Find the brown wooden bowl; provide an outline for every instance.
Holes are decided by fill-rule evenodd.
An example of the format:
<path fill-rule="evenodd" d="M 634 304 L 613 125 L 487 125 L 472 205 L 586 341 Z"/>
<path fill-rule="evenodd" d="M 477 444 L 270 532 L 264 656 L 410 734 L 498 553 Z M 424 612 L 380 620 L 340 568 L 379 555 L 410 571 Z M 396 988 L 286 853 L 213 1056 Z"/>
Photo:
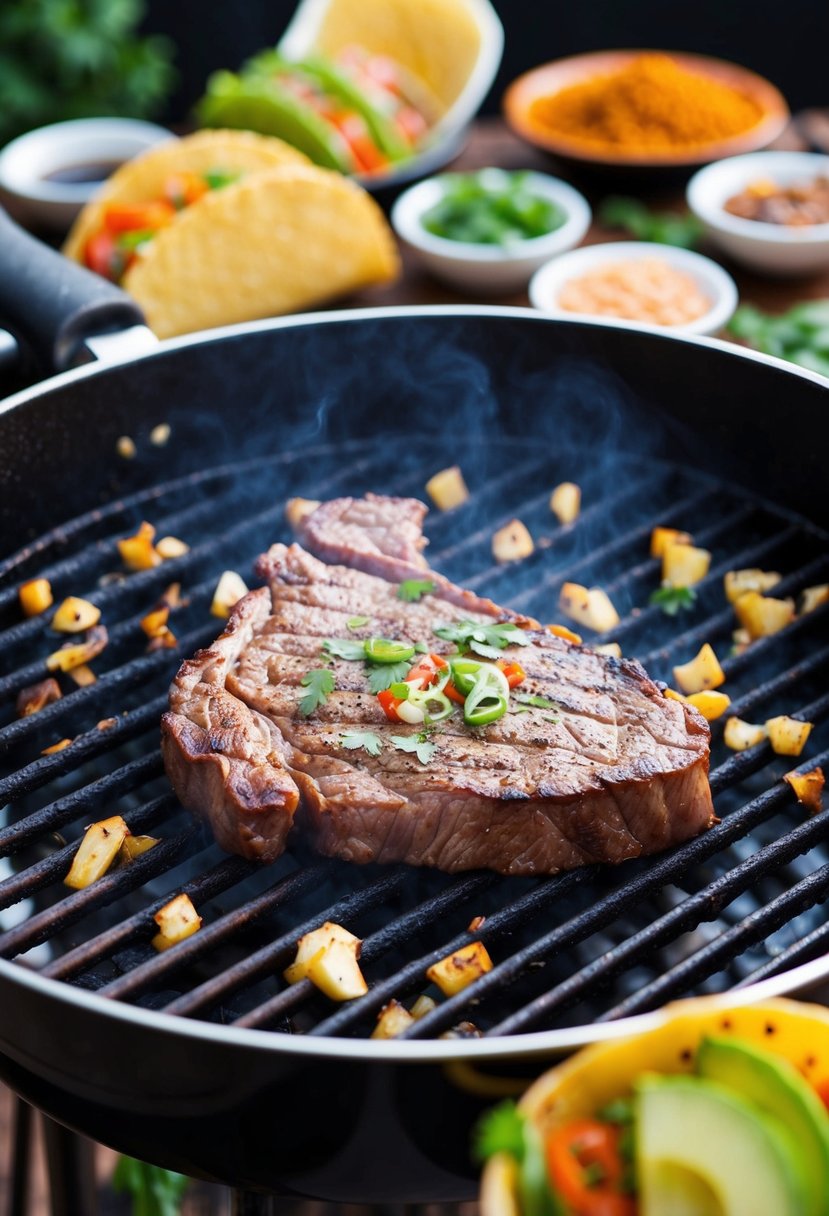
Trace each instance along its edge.
<path fill-rule="evenodd" d="M 503 112 L 508 124 L 517 135 L 534 146 L 572 164 L 611 170 L 689 170 L 718 159 L 764 148 L 782 133 L 791 115 L 788 104 L 777 88 L 764 78 L 736 64 L 701 55 L 681 52 L 656 52 L 631 49 L 586 53 L 546 63 L 520 76 L 507 88 L 502 101 Z M 618 150 L 606 145 L 559 136 L 532 116 L 532 105 L 539 98 L 554 94 L 565 88 L 620 69 L 639 56 L 652 53 L 666 54 L 682 68 L 729 86 L 754 100 L 760 106 L 761 116 L 751 127 L 729 138 L 663 152 Z"/>

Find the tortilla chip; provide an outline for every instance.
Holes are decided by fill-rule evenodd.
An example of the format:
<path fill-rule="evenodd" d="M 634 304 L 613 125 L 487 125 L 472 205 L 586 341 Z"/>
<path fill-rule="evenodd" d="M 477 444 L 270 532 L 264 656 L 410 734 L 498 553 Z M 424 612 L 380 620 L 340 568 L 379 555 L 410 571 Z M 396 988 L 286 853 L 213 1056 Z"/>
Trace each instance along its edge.
<path fill-rule="evenodd" d="M 63 253 L 81 262 L 87 241 L 102 225 L 102 212 L 105 204 L 113 202 L 140 203 L 152 201 L 163 196 L 165 184 L 171 175 L 184 170 L 199 174 L 215 170 L 247 174 L 289 163 L 307 164 L 309 159 L 292 146 L 278 139 L 247 131 L 205 130 L 179 139 L 174 137 L 120 166 L 104 183 L 93 199 L 80 212 L 63 246 Z"/>
<path fill-rule="evenodd" d="M 379 206 L 362 188 L 335 172 L 304 164 L 285 165 L 259 172 L 209 194 L 181 213 L 173 224 L 158 232 L 138 261 L 128 271 L 122 284 L 144 310 L 149 327 L 161 338 L 232 323 L 300 311 L 371 284 L 392 280 L 400 268 L 395 241 Z"/>
<path fill-rule="evenodd" d="M 430 90 L 439 104 L 441 113 L 450 107 L 466 86 L 480 54 L 482 38 L 481 29 L 472 5 L 466 0 L 329 0 L 314 41 L 314 49 L 331 56 L 346 47 L 357 44 L 372 52 L 388 56 L 412 73 Z"/>

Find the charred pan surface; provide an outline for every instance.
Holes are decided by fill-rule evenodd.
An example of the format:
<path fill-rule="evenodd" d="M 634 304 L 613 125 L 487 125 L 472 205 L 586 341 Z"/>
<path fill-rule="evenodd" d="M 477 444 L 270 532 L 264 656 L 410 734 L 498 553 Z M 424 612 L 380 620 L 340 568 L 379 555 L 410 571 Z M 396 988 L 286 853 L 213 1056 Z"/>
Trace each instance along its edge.
<path fill-rule="evenodd" d="M 298 546 L 273 546 L 257 568 L 270 585 L 242 599 L 218 643 L 181 667 L 163 726 L 168 773 L 182 801 L 208 817 L 222 846 L 252 858 L 273 859 L 283 846 L 299 796 L 298 822 L 321 853 L 359 863 L 404 861 L 452 872 L 486 867 L 506 874 L 548 874 L 593 862 L 617 862 L 666 848 L 702 832 L 714 818 L 708 774 L 709 729 L 699 713 L 666 697 L 636 662 L 603 656 L 535 628 L 533 622 L 500 614 L 529 628 L 530 645 L 504 649 L 504 659 L 518 659 L 527 674 L 520 690 L 544 699 L 544 707 L 523 705 L 486 727 L 469 728 L 459 713 L 437 725 L 429 737 L 436 749 L 427 763 L 393 741 L 420 729 L 388 721 L 369 686 L 365 663 L 326 657 L 324 639 L 382 637 L 426 642 L 431 651 L 447 653 L 453 647 L 433 634 L 436 623 L 493 617 L 456 588 L 444 596 L 444 579 L 417 602 L 402 602 L 392 581 L 342 565 L 325 565 Z M 309 716 L 301 712 L 304 673 L 330 665 L 335 689 Z M 369 731 L 381 742 L 378 754 L 343 746 L 347 735 Z"/>

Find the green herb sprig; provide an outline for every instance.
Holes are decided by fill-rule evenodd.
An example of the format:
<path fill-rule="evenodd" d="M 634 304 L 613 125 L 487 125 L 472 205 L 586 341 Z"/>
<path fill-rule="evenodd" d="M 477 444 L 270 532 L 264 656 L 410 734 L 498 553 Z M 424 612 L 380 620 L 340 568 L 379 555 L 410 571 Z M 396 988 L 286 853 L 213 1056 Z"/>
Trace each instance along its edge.
<path fill-rule="evenodd" d="M 188 1177 L 126 1156 L 119 1156 L 112 1178 L 113 1189 L 118 1193 L 126 1193 L 131 1197 L 133 1216 L 179 1216 L 181 1209 L 181 1201 L 191 1181 Z"/>
<path fill-rule="evenodd" d="M 562 225 L 566 217 L 560 205 L 533 189 L 531 174 L 521 171 L 511 172 L 490 168 L 471 173 L 446 175 L 443 179 L 444 192 L 440 200 L 421 217 L 421 224 L 427 232 L 445 239 L 467 243 L 506 246 L 550 233 Z"/>
<path fill-rule="evenodd" d="M 687 586 L 675 586 L 666 583 L 652 593 L 648 600 L 650 604 L 660 607 L 666 615 L 675 616 L 681 611 L 693 607 L 698 595 L 695 588 Z"/>
<path fill-rule="evenodd" d="M 780 315 L 771 315 L 747 304 L 737 309 L 727 327 L 728 332 L 754 349 L 792 362 L 809 370 L 829 377 L 829 300 L 817 300 L 796 305 Z"/>
<path fill-rule="evenodd" d="M 464 620 L 456 624 L 448 623 L 435 626 L 433 630 L 436 636 L 455 643 L 462 652 L 470 650 L 483 657 L 496 659 L 500 657 L 500 652 L 509 645 L 530 646 L 531 640 L 524 631 L 511 622 L 488 624 L 468 620 Z"/>
<path fill-rule="evenodd" d="M 703 234 L 703 226 L 694 216 L 652 211 L 637 199 L 620 196 L 609 196 L 601 205 L 598 212 L 600 221 L 609 226 L 622 228 L 637 239 L 667 245 L 690 249 L 697 245 Z"/>
<path fill-rule="evenodd" d="M 301 677 L 300 684 L 309 690 L 300 701 L 300 712 L 306 717 L 310 716 L 316 709 L 324 703 L 335 687 L 335 678 L 333 672 L 327 668 L 311 669 Z"/>

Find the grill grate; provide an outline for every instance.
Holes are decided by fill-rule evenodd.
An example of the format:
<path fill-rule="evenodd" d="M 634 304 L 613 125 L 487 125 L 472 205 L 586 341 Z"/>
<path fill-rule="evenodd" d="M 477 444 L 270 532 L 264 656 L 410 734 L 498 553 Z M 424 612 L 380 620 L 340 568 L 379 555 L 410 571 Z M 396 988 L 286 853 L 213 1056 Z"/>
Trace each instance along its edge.
<path fill-rule="evenodd" d="M 816 956 L 829 941 L 820 906 L 829 889 L 828 810 L 810 818 L 781 778 L 797 762 L 773 755 L 767 743 L 735 755 L 723 747 L 721 722 L 713 724 L 711 779 L 720 825 L 671 853 L 611 868 L 592 866 L 547 879 L 510 879 L 479 873 L 451 876 L 405 867 L 355 867 L 310 856 L 301 843 L 271 868 L 224 856 L 170 795 L 158 753 L 158 723 L 175 666 L 219 631 L 208 607 L 218 575 L 227 567 L 247 574 L 256 555 L 285 534 L 283 500 L 295 494 L 318 498 L 370 490 L 417 495 L 437 466 L 432 443 L 409 442 L 390 457 L 387 444 L 355 441 L 216 469 L 169 482 L 70 522 L 9 559 L 0 570 L 0 662 L 0 807 L 0 956 L 110 997 L 184 1016 L 293 1033 L 367 1038 L 379 1009 L 392 998 L 409 1003 L 427 988 L 425 968 L 471 939 L 468 925 L 476 915 L 495 967 L 469 990 L 442 1001 L 406 1033 L 420 1039 L 455 1032 L 466 1021 L 491 1036 L 616 1019 L 679 995 L 738 987 Z M 549 456 L 521 441 L 468 444 L 462 462 L 473 480 L 470 502 L 452 513 L 429 515 L 431 563 L 456 581 L 545 620 L 557 619 L 557 596 L 564 580 L 605 586 L 623 617 L 617 629 L 596 641 L 616 640 L 661 680 L 709 641 L 721 657 L 734 714 L 762 719 L 784 712 L 816 723 L 800 769 L 829 761 L 828 607 L 798 617 L 785 631 L 730 655 L 735 618 L 721 595 L 723 573 L 756 564 L 784 574 L 774 595 L 791 595 L 829 578 L 829 545 L 821 530 L 741 490 L 664 463 L 626 459 L 609 472 L 590 450 Z M 50 578 L 56 595 L 86 595 L 100 605 L 111 641 L 95 664 L 98 683 L 72 691 L 34 715 L 17 719 L 14 702 L 21 687 L 45 677 L 44 657 L 59 644 L 42 619 L 19 620 L 17 586 L 35 575 Z M 327 919 L 339 920 L 363 938 L 362 965 L 371 987 L 365 998 L 334 1008 L 306 982 L 288 988 L 280 978 L 300 935 Z M 685 528 L 715 556 L 689 612 L 671 619 L 647 600 L 659 581 L 658 562 L 648 556 L 649 533 L 657 523 Z M 162 844 L 83 891 L 69 893 L 61 882 L 85 824 L 121 812 L 133 831 L 161 835 Z M 190 552 L 151 570 L 123 575 L 115 545 L 144 519 L 189 543 Z M 152 950 L 153 912 L 184 889 L 204 916 L 202 931 L 163 955 Z M 171 582 L 181 582 L 185 602 L 170 619 L 179 647 L 147 654 L 139 621 Z M 536 553 L 519 565 L 494 566 L 490 546 L 493 531 L 517 515 L 536 537 Z M 581 483 L 585 508 L 575 524 L 557 527 L 547 505 L 551 486 L 566 478 Z M 64 735 L 73 742 L 55 755 L 39 754 Z"/>

